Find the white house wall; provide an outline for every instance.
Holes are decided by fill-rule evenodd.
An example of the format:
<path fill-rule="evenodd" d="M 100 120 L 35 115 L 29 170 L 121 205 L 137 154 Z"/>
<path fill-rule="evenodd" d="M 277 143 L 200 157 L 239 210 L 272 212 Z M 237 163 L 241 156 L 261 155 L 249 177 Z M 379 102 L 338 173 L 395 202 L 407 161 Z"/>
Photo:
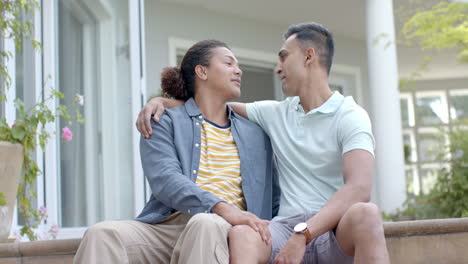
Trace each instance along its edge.
<path fill-rule="evenodd" d="M 282 34 L 287 28 L 288 24 L 271 24 L 264 22 L 236 16 L 218 13 L 201 8 L 187 7 L 183 5 L 162 3 L 158 1 L 145 1 L 146 46 L 147 66 L 147 91 L 149 96 L 156 94 L 159 90 L 160 82 L 160 74 L 163 68 L 169 65 L 168 38 L 173 37 L 196 41 L 206 39 L 220 39 L 232 47 L 266 52 L 276 54 L 282 44 Z M 356 40 L 335 35 L 336 50 L 334 63 L 350 66 L 359 67 L 361 71 L 361 80 L 363 95 L 363 105 L 367 110 L 369 104 L 366 97 L 367 85 L 367 65 L 365 41 Z M 296 21 L 299 23 L 304 21 Z"/>
<path fill-rule="evenodd" d="M 187 7 L 183 5 L 163 3 L 156 1 L 145 1 L 146 50 L 147 82 L 147 95 L 151 96 L 159 93 L 160 81 L 160 74 L 163 68 L 169 65 L 169 48 L 168 39 L 172 37 L 196 41 L 206 39 L 220 39 L 232 47 L 245 49 L 256 50 L 276 54 L 283 43 L 282 34 L 287 28 L 288 24 L 273 24 L 236 16 L 217 13 L 201 8 Z M 334 35 L 335 41 L 335 51 L 334 64 L 349 66 L 359 68 L 361 75 L 360 81 L 362 94 L 361 105 L 372 115 L 368 93 L 367 83 L 368 78 L 367 71 L 367 53 L 365 40 L 360 40 L 342 36 Z M 306 21 L 297 21 L 298 24 Z M 374 180 L 374 193 L 376 190 Z M 373 199 L 377 196 L 373 193 Z"/>

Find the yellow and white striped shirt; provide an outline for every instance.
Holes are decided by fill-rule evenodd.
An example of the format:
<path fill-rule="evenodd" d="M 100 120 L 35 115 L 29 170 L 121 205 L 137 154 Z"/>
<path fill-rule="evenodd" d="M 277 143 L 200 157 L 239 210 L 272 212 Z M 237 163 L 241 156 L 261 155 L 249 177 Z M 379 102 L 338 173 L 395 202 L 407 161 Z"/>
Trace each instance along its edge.
<path fill-rule="evenodd" d="M 201 188 L 212 193 L 227 202 L 236 206 L 242 210 L 246 210 L 246 204 L 242 189 L 242 180 L 240 172 L 240 159 L 238 149 L 231 132 L 231 127 L 222 128 L 203 120 L 201 126 L 201 148 L 199 169 L 196 184 Z"/>

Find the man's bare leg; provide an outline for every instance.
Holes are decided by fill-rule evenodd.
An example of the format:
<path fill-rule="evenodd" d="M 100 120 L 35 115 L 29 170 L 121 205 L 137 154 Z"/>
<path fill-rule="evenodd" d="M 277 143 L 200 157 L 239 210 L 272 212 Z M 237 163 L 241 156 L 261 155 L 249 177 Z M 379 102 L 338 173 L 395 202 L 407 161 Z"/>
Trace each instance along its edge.
<path fill-rule="evenodd" d="M 381 216 L 377 206 L 371 203 L 357 203 L 349 208 L 347 212 L 344 214 L 337 227 L 336 234 L 337 239 L 340 246 L 347 255 L 354 256 L 354 263 L 358 264 L 367 263 L 390 263 L 389 257 L 386 244 Z"/>
<path fill-rule="evenodd" d="M 256 232 L 250 227 L 246 225 L 239 225 L 231 228 L 229 232 L 229 243 L 230 259 L 230 263 L 234 264 L 241 263 L 267 263 L 271 253 L 271 243 L 267 245 L 261 238 L 258 232 Z"/>

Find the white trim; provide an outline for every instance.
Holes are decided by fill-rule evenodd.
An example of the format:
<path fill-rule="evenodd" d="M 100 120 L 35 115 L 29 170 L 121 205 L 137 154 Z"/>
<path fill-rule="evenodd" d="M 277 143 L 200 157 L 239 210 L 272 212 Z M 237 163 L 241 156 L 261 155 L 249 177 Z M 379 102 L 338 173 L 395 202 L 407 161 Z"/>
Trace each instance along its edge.
<path fill-rule="evenodd" d="M 84 102 L 85 107 L 83 107 L 85 122 L 85 149 L 87 152 L 85 156 L 86 168 L 85 172 L 86 182 L 86 200 L 87 222 L 97 222 L 101 208 L 99 206 L 99 184 L 97 184 L 100 173 L 99 166 L 99 144 L 98 135 L 96 132 L 96 124 L 98 124 L 97 105 L 93 102 L 97 100 L 91 95 L 95 94 L 96 85 L 98 77 L 97 75 L 96 54 L 95 44 L 96 42 L 96 26 L 88 22 L 83 24 L 83 65 L 87 66 L 83 68 Z"/>
<path fill-rule="evenodd" d="M 414 127 L 415 125 L 415 113 L 414 108 L 415 110 L 412 94 L 413 93 L 403 92 L 401 93 L 400 94 L 400 100 L 403 99 L 404 99 L 408 101 L 408 110 L 407 108 L 408 116 L 408 122 L 410 127 Z"/>
<path fill-rule="evenodd" d="M 87 227 L 74 227 L 72 228 L 65 228 L 61 229 L 57 236 L 57 239 L 64 239 L 81 238 L 83 237 L 85 230 L 86 232 Z"/>
<path fill-rule="evenodd" d="M 49 1 L 43 1 L 43 14 L 47 14 L 42 17 L 43 21 L 43 66 L 44 93 L 45 98 L 49 98 L 51 89 L 57 87 L 57 69 L 57 49 L 56 45 L 57 41 L 56 27 L 57 9 L 57 0 L 51 0 Z M 55 137 L 47 143 L 45 151 L 45 168 L 44 172 L 46 181 L 45 188 L 46 206 L 51 209 L 48 212 L 48 224 L 56 224 L 60 223 L 58 211 L 60 207 L 59 205 L 58 192 L 58 178 L 59 164 L 57 164 L 58 151 L 58 147 L 57 143 L 59 139 Z M 44 127 L 51 135 L 55 135 L 57 130 L 57 123 L 49 124 Z M 47 102 L 47 106 L 52 110 L 54 115 L 57 104 L 56 100 Z"/>
<path fill-rule="evenodd" d="M 331 68 L 330 76 L 331 76 L 335 73 L 336 74 L 342 74 L 351 75 L 354 79 L 354 83 L 355 89 L 353 97 L 358 104 L 363 105 L 363 96 L 362 87 L 361 72 L 360 67 L 340 64 L 333 64 Z"/>
<path fill-rule="evenodd" d="M 449 89 L 449 95 L 452 96 L 464 95 L 468 95 L 468 89 L 466 88 L 461 88 L 457 89 Z"/>
<path fill-rule="evenodd" d="M 34 96 L 36 102 L 41 102 L 42 100 L 43 79 L 42 72 L 43 72 L 42 65 L 42 51 L 39 49 L 31 49 L 32 53 L 34 65 L 34 71 L 33 75 L 34 81 Z M 36 161 L 41 172 L 37 179 L 37 204 L 38 208 L 46 205 L 46 200 L 44 188 L 45 188 L 44 161 L 44 153 L 39 144 L 36 147 L 36 151 L 35 155 Z M 35 9 L 34 18 L 34 39 L 40 41 L 41 41 L 42 37 L 42 4 L 41 2 L 39 8 Z M 25 76 L 29 76 L 26 73 Z"/>
<path fill-rule="evenodd" d="M 141 88 L 143 81 L 140 74 L 143 69 L 141 69 L 140 44 L 144 39 L 140 39 L 140 31 L 141 19 L 139 13 L 140 11 L 141 1 L 129 1 L 129 38 L 130 60 L 131 96 L 132 123 L 131 121 L 132 131 L 133 173 L 134 195 L 134 211 L 136 215 L 143 209 L 145 201 L 144 190 L 144 176 L 140 160 L 139 143 L 140 135 L 136 128 L 132 125 L 136 123 L 139 112 L 142 106 L 141 103 Z M 143 17 L 143 12 L 140 13 Z"/>
<path fill-rule="evenodd" d="M 147 98 L 146 81 L 147 72 L 146 74 L 146 50 L 145 23 L 145 8 L 144 6 L 145 0 L 139 0 L 140 2 L 140 42 L 141 47 L 140 49 L 141 55 L 140 60 L 141 58 L 141 87 L 142 105 L 146 102 Z M 141 165 L 141 161 L 139 164 Z"/>
<path fill-rule="evenodd" d="M 276 54 L 255 50 L 242 48 L 232 47 L 233 52 L 241 63 L 253 66 L 261 67 L 270 69 L 274 67 L 278 62 Z M 169 66 L 177 66 L 177 55 L 182 54 L 187 51 L 190 47 L 196 43 L 195 41 L 173 37 L 169 37 L 168 41 L 169 53 Z"/>

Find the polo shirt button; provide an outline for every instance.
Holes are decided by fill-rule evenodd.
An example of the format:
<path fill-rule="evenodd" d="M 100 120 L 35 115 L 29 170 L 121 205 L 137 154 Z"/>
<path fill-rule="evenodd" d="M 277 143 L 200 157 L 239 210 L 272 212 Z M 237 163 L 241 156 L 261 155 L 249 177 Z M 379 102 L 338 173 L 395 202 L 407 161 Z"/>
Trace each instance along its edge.
<path fill-rule="evenodd" d="M 188 211 L 189 215 L 191 212 L 191 210 L 189 208 Z"/>
<path fill-rule="evenodd" d="M 200 115 L 199 118 L 200 119 L 204 118 Z"/>
<path fill-rule="evenodd" d="M 298 111 L 299 110 L 298 106 L 295 106 L 295 110 Z"/>
<path fill-rule="evenodd" d="M 195 147 L 199 147 L 199 144 L 197 143 L 196 142 Z"/>
<path fill-rule="evenodd" d="M 200 123 L 198 122 L 194 123 L 198 126 Z"/>
<path fill-rule="evenodd" d="M 193 170 L 193 174 L 196 174 L 198 172 L 195 170 Z"/>

